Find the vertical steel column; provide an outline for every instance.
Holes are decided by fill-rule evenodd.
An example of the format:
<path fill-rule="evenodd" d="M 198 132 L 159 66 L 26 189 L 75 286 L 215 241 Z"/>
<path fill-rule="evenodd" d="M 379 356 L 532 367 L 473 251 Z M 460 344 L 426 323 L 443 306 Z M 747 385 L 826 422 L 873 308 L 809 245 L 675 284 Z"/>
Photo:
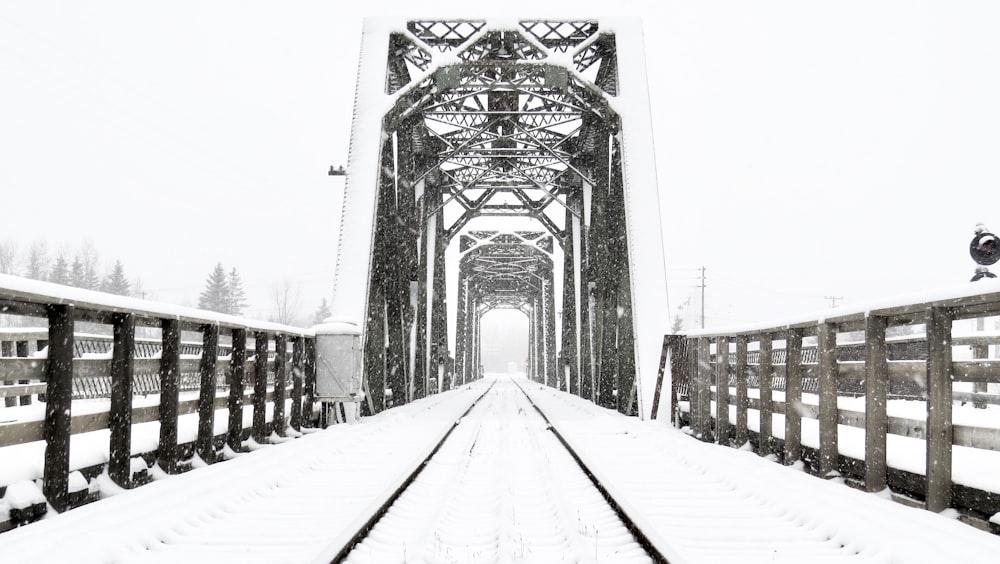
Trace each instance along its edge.
<path fill-rule="evenodd" d="M 556 343 L 554 283 L 551 269 L 547 269 L 546 274 L 547 278 L 543 279 L 544 321 L 544 368 L 547 380 L 551 386 L 558 386 L 562 375 L 557 370 L 557 355 Z"/>
<path fill-rule="evenodd" d="M 561 349 L 563 361 L 569 368 L 568 373 L 567 392 L 580 395 L 578 322 L 580 313 L 577 307 L 579 290 L 577 282 L 580 278 L 577 271 L 578 265 L 579 217 L 572 212 L 579 214 L 580 190 L 568 193 L 565 217 L 565 234 L 562 238 L 562 248 L 564 253 L 563 276 Z"/>
<path fill-rule="evenodd" d="M 947 309 L 939 307 L 929 308 L 926 317 L 926 336 L 928 349 L 927 370 L 928 399 L 927 404 L 926 474 L 927 481 L 926 506 L 929 511 L 940 512 L 950 507 L 952 482 L 952 446 L 953 442 L 951 366 L 952 362 L 951 339 L 952 319 Z"/>
<path fill-rule="evenodd" d="M 228 408 L 228 422 L 227 443 L 232 451 L 238 452 L 242 451 L 243 415 L 243 409 L 245 381 L 247 330 L 242 328 L 234 328 L 231 333 L 232 343 L 230 367 Z"/>
<path fill-rule="evenodd" d="M 865 490 L 869 492 L 881 492 L 887 488 L 887 441 L 888 419 L 887 410 L 888 368 L 886 338 L 887 318 L 878 316 L 867 316 L 865 322 L 866 357 L 865 371 Z"/>
<path fill-rule="evenodd" d="M 110 433 L 108 475 L 118 486 L 125 488 L 131 487 L 131 474 L 130 470 L 133 385 L 133 370 L 135 327 L 135 315 L 130 313 L 114 313 L 112 317 L 114 343 L 113 347 L 111 369 L 111 402 L 108 425 Z"/>
<path fill-rule="evenodd" d="M 162 349 L 160 363 L 160 411 L 159 415 L 160 425 L 158 457 L 157 463 L 164 472 L 171 473 L 177 472 L 180 452 L 178 446 L 178 411 L 180 364 L 180 327 L 178 319 L 161 319 L 161 333 Z"/>
<path fill-rule="evenodd" d="M 215 462 L 216 454 L 214 443 L 214 425 L 216 385 L 216 370 L 218 354 L 219 330 L 218 324 L 206 324 L 201 327 L 203 338 L 203 345 L 199 368 L 200 378 L 200 391 L 198 405 L 198 432 L 195 450 L 199 457 L 208 464 Z"/>
<path fill-rule="evenodd" d="M 68 485 L 71 423 L 74 332 L 74 306 L 66 304 L 48 305 L 49 345 L 46 367 L 46 400 L 44 434 L 46 442 L 43 475 L 43 494 L 57 512 L 68 510 Z"/>

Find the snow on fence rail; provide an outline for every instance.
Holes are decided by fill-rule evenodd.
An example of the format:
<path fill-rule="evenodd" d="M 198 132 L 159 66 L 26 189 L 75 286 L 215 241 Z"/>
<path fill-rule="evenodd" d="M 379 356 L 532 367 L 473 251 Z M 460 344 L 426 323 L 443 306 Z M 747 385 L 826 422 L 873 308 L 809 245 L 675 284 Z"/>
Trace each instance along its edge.
<path fill-rule="evenodd" d="M 1000 344 L 1000 333 L 983 331 L 988 317 L 1000 315 L 1000 285 L 992 282 L 970 285 L 907 302 L 898 301 L 863 310 L 835 309 L 823 316 L 770 326 L 664 336 L 660 383 L 666 370 L 671 376 L 670 411 L 676 425 L 690 424 L 691 433 L 703 440 L 736 447 L 751 443 L 761 455 L 777 455 L 786 465 L 804 461 L 820 476 L 846 475 L 858 478 L 871 493 L 892 489 L 924 500 L 928 510 L 939 512 L 952 507 L 991 520 L 994 530 L 1000 533 L 1000 488 L 980 489 L 953 482 L 953 446 L 979 449 L 981 453 L 1000 451 L 1000 361 L 989 357 L 989 347 Z M 891 467 L 887 462 L 887 440 L 891 434 L 923 441 L 923 473 Z M 921 409 L 925 416 L 896 416 L 888 407 L 894 398 Z M 952 417 L 956 410 L 980 410 L 976 425 L 960 424 Z M 817 448 L 803 446 L 804 428 L 809 434 Z M 952 322 L 969 319 L 970 331 L 964 331 Z M 857 447 L 843 444 L 858 434 Z M 661 393 L 657 386 L 654 413 Z M 803 426 L 803 418 L 819 423 Z M 748 416 L 756 411 L 756 422 Z"/>
<path fill-rule="evenodd" d="M 312 413 L 315 360 L 314 336 L 310 330 L 13 277 L 0 274 L 0 313 L 47 325 L 45 330 L 6 329 L 0 332 L 0 393 L 9 407 L 14 399 L 23 405 L 35 394 L 45 403 L 44 420 L 4 421 L 3 413 L 15 411 L 0 407 L 0 448 L 38 440 L 45 440 L 42 492 L 49 505 L 61 512 L 80 502 L 70 495 L 70 435 L 104 429 L 110 430 L 108 475 L 118 487 L 128 488 L 137 485 L 132 476 L 131 425 L 149 421 L 159 421 L 159 440 L 155 455 L 158 467 L 171 474 L 184 468 L 178 437 L 178 416 L 197 413 L 198 429 L 192 452 L 208 464 L 216 461 L 219 441 L 234 451 L 242 451 L 245 437 L 264 443 L 272 433 L 283 435 L 289 426 L 299 430 L 305 413 Z M 111 407 L 102 413 L 73 415 L 74 385 L 86 380 L 106 380 Z M 132 400 L 142 375 L 153 376 L 159 405 L 135 407 Z M 111 336 L 77 335 L 77 321 L 111 326 Z M 228 410 L 227 432 L 221 437 L 214 436 L 214 417 L 217 409 Z M 194 379 L 197 398 L 181 401 L 179 394 L 184 380 Z M 252 402 L 252 425 L 244 429 L 243 403 Z M 154 339 L 136 337 L 137 328 L 160 334 Z M 200 342 L 182 342 L 182 335 L 201 335 Z M 286 395 L 292 400 L 289 417 L 285 417 Z M 220 374 L 228 393 L 220 396 Z M 248 339 L 253 347 L 248 355 Z M 0 484 L 4 491 L 11 484 Z"/>

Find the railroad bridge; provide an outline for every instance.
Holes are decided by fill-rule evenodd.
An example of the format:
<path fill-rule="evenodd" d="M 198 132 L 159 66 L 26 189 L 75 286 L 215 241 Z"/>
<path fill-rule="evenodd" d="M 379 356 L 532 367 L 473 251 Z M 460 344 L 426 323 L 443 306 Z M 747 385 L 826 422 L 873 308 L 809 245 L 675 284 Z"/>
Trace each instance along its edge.
<path fill-rule="evenodd" d="M 0 558 L 5 562 L 346 562 L 717 562 L 993 562 L 1000 552 L 1000 464 L 1000 370 L 993 359 L 1000 336 L 964 328 L 1000 315 L 1000 285 L 994 281 L 815 318 L 729 330 L 669 334 L 659 208 L 654 164 L 641 25 L 632 20 L 410 20 L 389 18 L 365 22 L 331 320 L 311 329 L 283 326 L 0 275 L 0 308 L 18 327 L 0 333 Z M 527 360 L 520 375 L 484 373 L 482 317 L 498 309 L 518 310 L 528 320 Z M 327 378 L 354 388 L 330 393 Z"/>

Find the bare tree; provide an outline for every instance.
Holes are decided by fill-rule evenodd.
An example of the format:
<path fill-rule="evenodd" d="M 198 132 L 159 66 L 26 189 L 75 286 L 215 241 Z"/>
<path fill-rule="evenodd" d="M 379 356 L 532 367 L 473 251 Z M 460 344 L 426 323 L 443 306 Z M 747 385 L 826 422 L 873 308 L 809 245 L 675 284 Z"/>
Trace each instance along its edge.
<path fill-rule="evenodd" d="M 16 266 L 18 246 L 17 242 L 12 240 L 4 240 L 0 242 L 0 273 L 7 274 L 16 274 Z"/>
<path fill-rule="evenodd" d="M 274 301 L 275 312 L 274 319 L 275 322 L 287 325 L 292 325 L 297 313 L 299 307 L 300 297 L 300 288 L 297 284 L 293 286 L 288 280 L 272 286 L 272 297 Z"/>

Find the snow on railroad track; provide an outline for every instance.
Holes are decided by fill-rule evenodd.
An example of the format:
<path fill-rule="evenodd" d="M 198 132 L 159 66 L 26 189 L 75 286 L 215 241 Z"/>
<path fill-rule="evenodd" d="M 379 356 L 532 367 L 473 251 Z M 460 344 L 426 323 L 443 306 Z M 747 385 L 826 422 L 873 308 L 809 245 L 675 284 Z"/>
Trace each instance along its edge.
<path fill-rule="evenodd" d="M 383 564 L 389 562 L 412 562 L 471 564 L 491 562 L 517 562 L 547 564 L 560 562 L 645 563 L 652 561 L 565 449 L 547 429 L 547 425 L 512 381 L 502 378 L 469 413 L 419 475 L 344 562 L 355 564 Z"/>
<path fill-rule="evenodd" d="M 455 391 L 426 398 L 379 414 L 354 425 L 337 425 L 289 442 L 267 447 L 232 460 L 175 476 L 0 534 L 0 562 L 6 564 L 52 562 L 96 563 L 276 563 L 311 562 L 340 531 L 351 527 L 400 484 L 490 383 L 479 382 Z"/>
<path fill-rule="evenodd" d="M 877 494 L 868 494 L 833 480 L 827 481 L 757 456 L 752 452 L 703 443 L 659 421 L 643 421 L 618 414 L 571 395 L 529 382 L 524 389 L 615 499 L 656 546 L 686 562 L 789 563 L 861 563 L 900 564 L 946 562 L 986 564 L 1000 561 L 1000 538 L 949 517 L 898 504 Z"/>

